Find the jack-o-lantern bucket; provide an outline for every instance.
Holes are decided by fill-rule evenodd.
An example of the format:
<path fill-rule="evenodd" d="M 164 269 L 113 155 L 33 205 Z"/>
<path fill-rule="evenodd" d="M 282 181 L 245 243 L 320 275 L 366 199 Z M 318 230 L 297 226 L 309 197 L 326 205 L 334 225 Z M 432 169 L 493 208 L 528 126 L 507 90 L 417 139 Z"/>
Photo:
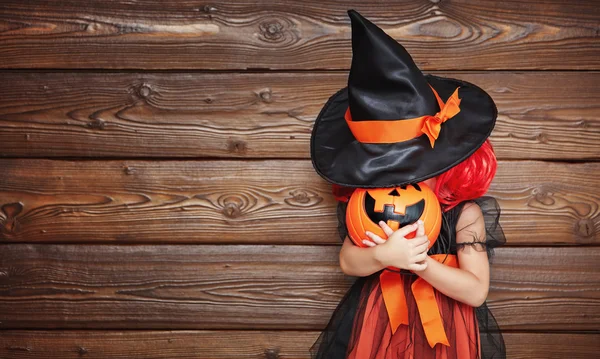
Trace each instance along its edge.
<path fill-rule="evenodd" d="M 434 193 L 425 183 L 421 183 L 392 188 L 356 189 L 350 197 L 346 211 L 346 223 L 350 239 L 357 245 L 361 247 L 366 247 L 361 240 L 368 239 L 364 232 L 369 231 L 387 240 L 387 237 L 379 225 L 379 221 L 383 221 L 394 230 L 413 223 L 420 219 L 424 222 L 425 232 L 429 239 L 431 247 L 437 239 L 441 228 L 442 216 L 439 202 Z M 415 237 L 413 232 L 407 238 Z"/>

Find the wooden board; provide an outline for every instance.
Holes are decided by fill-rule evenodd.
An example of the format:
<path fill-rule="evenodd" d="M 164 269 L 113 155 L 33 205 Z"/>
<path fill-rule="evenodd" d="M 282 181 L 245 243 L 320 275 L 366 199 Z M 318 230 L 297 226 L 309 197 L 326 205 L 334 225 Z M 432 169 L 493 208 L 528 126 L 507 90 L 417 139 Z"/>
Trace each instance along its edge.
<path fill-rule="evenodd" d="M 125 331 L 121 332 L 107 331 L 5 331 L 0 334 L 0 357 L 7 359 L 24 359 L 33 358 L 56 359 L 78 359 L 82 357 L 93 359 L 151 358 L 156 359 L 254 359 L 258 358 L 273 359 L 283 358 L 290 359 L 310 359 L 309 349 L 319 335 L 317 331 Z M 593 358 L 600 348 L 600 334 L 534 333 L 505 333 L 504 337 L 507 349 L 507 357 L 513 359 L 529 359 L 533 358 L 556 359 L 586 359 Z"/>
<path fill-rule="evenodd" d="M 330 185 L 319 177 L 308 160 L 230 161 L 70 161 L 15 159 L 2 159 L 0 163 L 0 234 L 0 240 L 18 242 L 97 242 L 226 243 L 283 243 L 340 244 L 337 232 L 336 203 L 330 191 Z M 597 244 L 600 227 L 600 176 L 600 163 L 569 164 L 565 163 L 502 161 L 489 193 L 499 199 L 502 209 L 501 222 L 510 245 L 571 244 Z"/>
<path fill-rule="evenodd" d="M 286 329 L 321 330 L 355 277 L 344 276 L 338 265 L 338 246 L 184 245 L 57 245 L 5 244 L 0 247 L 0 329 L 30 328 L 179 329 Z M 538 247 L 498 249 L 492 268 L 489 304 L 502 330 L 596 330 L 600 324 L 600 267 L 597 260 L 600 247 Z"/>
<path fill-rule="evenodd" d="M 420 67 L 428 69 L 600 69 L 600 44 L 598 40 L 598 8 L 595 0 L 530 2 L 485 0 L 477 1 L 418 1 L 402 0 L 374 3 L 361 1 L 327 2 L 315 0 L 301 1 L 251 1 L 171 2 L 167 8 L 161 0 L 138 2 L 77 1 L 61 2 L 4 0 L 0 20 L 3 40 L 0 46 L 1 67 L 8 68 L 236 69 L 345 69 L 349 67 L 351 55 L 349 20 L 346 13 L 347 9 L 354 8 L 377 24 L 406 47 Z"/>
<path fill-rule="evenodd" d="M 0 89 L 0 157 L 54 157 L 61 156 L 90 157 L 167 158 L 229 157 L 248 158 L 309 158 L 309 140 L 314 121 L 326 100 L 347 82 L 347 73 L 268 73 L 264 74 L 162 73 L 13 72 L 3 74 Z M 600 122 L 598 118 L 600 91 L 600 73 L 560 72 L 541 73 L 489 72 L 435 72 L 436 75 L 458 78 L 477 84 L 492 95 L 499 109 L 497 124 L 491 137 L 499 159 L 600 159 Z"/>
<path fill-rule="evenodd" d="M 396 0 L 372 2 L 274 1 L 258 0 L 195 2 L 73 0 L 66 2 L 5 0 L 0 7 L 0 305 L 0 358 L 158 358 L 223 358 L 308 359 L 310 347 L 354 278 L 342 275 L 338 262 L 339 242 L 334 204 L 328 184 L 315 174 L 309 162 L 309 135 L 319 110 L 330 95 L 345 85 L 351 58 L 349 8 L 358 9 L 404 45 L 424 72 L 471 81 L 490 93 L 499 107 L 499 117 L 491 137 L 501 164 L 490 193 L 499 199 L 508 246 L 496 251 L 488 303 L 505 334 L 508 358 L 593 358 L 600 352 L 600 235 L 600 122 L 598 118 L 600 91 L 600 12 L 597 1 Z"/>

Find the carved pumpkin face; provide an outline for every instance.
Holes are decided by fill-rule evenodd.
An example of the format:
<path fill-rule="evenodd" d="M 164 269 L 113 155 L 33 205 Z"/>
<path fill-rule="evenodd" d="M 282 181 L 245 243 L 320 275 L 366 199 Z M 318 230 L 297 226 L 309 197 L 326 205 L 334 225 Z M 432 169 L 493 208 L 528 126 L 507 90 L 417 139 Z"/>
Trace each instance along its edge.
<path fill-rule="evenodd" d="M 379 221 L 384 221 L 394 230 L 413 223 L 420 219 L 424 222 L 425 232 L 429 238 L 431 247 L 438 237 L 441 226 L 441 208 L 436 196 L 426 184 L 424 182 L 393 188 L 363 189 L 356 189 L 350 198 L 346 211 L 346 223 L 350 239 L 357 245 L 361 247 L 366 247 L 361 240 L 368 239 L 364 232 L 369 231 L 378 235 L 382 238 L 387 239 L 386 235 L 378 224 Z M 413 233 L 406 238 L 415 237 Z"/>

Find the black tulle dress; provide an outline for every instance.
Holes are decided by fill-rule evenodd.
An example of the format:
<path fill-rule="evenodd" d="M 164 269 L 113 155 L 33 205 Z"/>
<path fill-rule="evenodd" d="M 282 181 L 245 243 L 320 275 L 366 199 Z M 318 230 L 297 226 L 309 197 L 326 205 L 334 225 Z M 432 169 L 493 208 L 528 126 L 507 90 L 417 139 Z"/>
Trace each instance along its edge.
<path fill-rule="evenodd" d="M 426 339 L 417 308 L 410 286 L 418 276 L 408 271 L 396 274 L 403 276 L 403 280 L 409 320 L 409 325 L 402 325 L 392 334 L 379 283 L 380 271 L 365 277 L 358 277 L 339 303 L 326 327 L 310 349 L 312 359 L 456 359 L 500 359 L 506 358 L 504 342 L 496 322 L 485 303 L 481 306 L 475 308 L 446 296 L 434 290 L 449 346 L 437 344 L 432 348 Z M 494 248 L 506 243 L 499 221 L 500 209 L 496 200 L 492 197 L 482 197 L 473 201 L 479 205 L 484 215 L 486 230 L 486 240 L 457 244 L 455 240 L 457 230 L 456 225 L 465 202 L 461 203 L 444 214 L 442 228 L 438 238 L 427 254 L 455 254 L 464 246 L 471 246 L 477 250 L 486 251 L 491 263 Z M 342 240 L 346 237 L 345 214 L 346 203 L 340 202 L 338 208 L 339 231 Z"/>

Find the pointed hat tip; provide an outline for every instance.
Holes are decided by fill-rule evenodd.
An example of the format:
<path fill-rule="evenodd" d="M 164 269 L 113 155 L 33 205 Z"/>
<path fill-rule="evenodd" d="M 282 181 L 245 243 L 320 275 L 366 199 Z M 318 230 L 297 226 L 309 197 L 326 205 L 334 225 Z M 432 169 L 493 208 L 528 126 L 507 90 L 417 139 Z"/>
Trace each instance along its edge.
<path fill-rule="evenodd" d="M 350 9 L 347 12 L 349 17 L 352 21 L 361 20 L 365 18 L 359 13 L 355 10 L 354 9 Z"/>
<path fill-rule="evenodd" d="M 365 32 L 369 30 L 366 29 L 372 29 L 369 31 L 373 31 L 374 29 L 378 29 L 382 32 L 384 31 L 380 29 L 374 24 L 369 20 L 360 14 L 360 13 L 353 9 L 349 9 L 348 13 L 353 31 Z"/>

